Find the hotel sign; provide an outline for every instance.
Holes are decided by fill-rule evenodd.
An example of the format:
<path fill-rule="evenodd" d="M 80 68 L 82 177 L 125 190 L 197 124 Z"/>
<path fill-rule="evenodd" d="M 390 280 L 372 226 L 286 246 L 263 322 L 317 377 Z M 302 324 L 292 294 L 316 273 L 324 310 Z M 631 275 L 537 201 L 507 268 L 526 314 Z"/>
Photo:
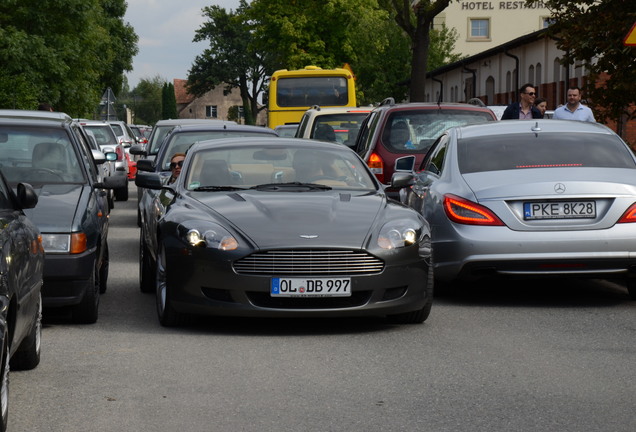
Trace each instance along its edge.
<path fill-rule="evenodd" d="M 533 9 L 547 9 L 544 3 L 540 0 L 529 5 L 524 1 L 466 1 L 461 3 L 461 10 L 477 11 L 482 10 L 493 10 L 497 9 L 502 10 L 510 10 Z"/>

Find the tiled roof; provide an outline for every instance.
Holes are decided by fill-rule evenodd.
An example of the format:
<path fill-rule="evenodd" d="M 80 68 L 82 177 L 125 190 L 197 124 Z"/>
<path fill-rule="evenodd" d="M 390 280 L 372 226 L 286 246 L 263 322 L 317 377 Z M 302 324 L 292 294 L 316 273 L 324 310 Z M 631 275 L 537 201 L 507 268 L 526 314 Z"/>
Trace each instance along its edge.
<path fill-rule="evenodd" d="M 186 89 L 187 80 L 181 79 L 173 79 L 173 86 L 174 84 L 176 103 L 179 104 L 189 104 L 195 99 L 194 95 L 189 94 Z"/>

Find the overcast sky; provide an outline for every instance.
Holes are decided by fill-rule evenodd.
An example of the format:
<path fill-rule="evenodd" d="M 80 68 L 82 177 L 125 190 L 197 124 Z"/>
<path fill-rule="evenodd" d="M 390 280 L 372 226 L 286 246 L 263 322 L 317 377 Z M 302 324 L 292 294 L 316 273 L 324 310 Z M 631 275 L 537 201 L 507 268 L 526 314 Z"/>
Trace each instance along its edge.
<path fill-rule="evenodd" d="M 133 71 L 127 74 L 129 85 L 132 90 L 142 78 L 151 79 L 158 75 L 170 83 L 174 78 L 185 79 L 197 55 L 200 55 L 207 46 L 206 42 L 192 43 L 195 32 L 204 21 L 201 10 L 206 6 L 217 5 L 228 10 L 235 10 L 238 6 L 240 0 L 127 0 L 128 7 L 124 20 L 132 26 L 139 38 L 138 44 L 139 52 L 133 59 Z"/>

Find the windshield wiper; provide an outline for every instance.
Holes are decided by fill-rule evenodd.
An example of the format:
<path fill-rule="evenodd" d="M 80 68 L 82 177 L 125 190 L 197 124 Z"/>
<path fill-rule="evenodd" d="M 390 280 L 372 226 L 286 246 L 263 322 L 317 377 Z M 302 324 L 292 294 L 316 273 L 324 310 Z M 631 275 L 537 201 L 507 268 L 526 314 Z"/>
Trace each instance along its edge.
<path fill-rule="evenodd" d="M 332 187 L 325 185 L 313 183 L 291 182 L 285 183 L 271 183 L 256 185 L 249 189 L 262 190 L 266 189 L 271 190 L 285 189 L 292 188 L 305 188 L 313 190 L 331 190 Z"/>
<path fill-rule="evenodd" d="M 233 186 L 200 186 L 192 190 L 195 191 L 231 191 L 242 190 L 246 190 L 246 188 Z"/>

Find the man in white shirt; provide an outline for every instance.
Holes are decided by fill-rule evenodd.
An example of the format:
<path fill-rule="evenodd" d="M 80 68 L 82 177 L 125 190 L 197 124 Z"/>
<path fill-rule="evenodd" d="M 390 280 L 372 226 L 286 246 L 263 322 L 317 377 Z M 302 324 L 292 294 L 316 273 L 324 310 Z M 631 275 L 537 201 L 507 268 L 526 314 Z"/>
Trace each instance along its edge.
<path fill-rule="evenodd" d="M 570 120 L 596 122 L 592 110 L 588 107 L 582 104 L 581 103 L 581 89 L 578 87 L 570 87 L 567 92 L 567 104 L 557 108 L 554 112 L 553 119 Z"/>

